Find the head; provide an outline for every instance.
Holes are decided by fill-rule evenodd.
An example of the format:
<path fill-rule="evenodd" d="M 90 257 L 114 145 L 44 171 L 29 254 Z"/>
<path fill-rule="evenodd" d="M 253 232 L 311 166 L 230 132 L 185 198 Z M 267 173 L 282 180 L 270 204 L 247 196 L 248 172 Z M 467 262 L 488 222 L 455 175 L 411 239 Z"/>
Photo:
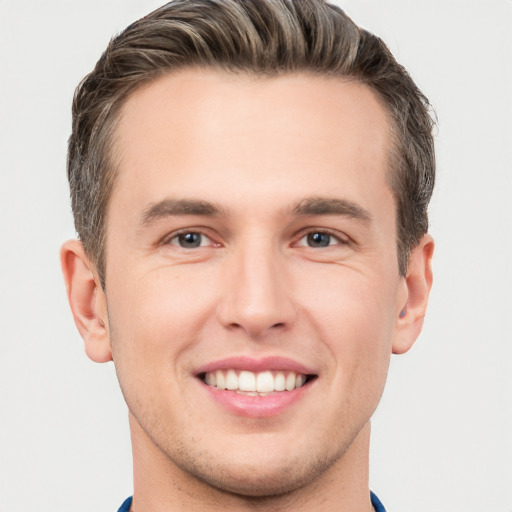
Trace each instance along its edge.
<path fill-rule="evenodd" d="M 432 241 L 427 234 L 427 205 L 433 182 L 432 126 L 425 98 L 379 39 L 358 28 L 339 9 L 319 1 L 243 0 L 175 1 L 132 25 L 112 41 L 93 72 L 80 84 L 75 97 L 73 129 L 69 153 L 69 170 L 76 224 L 83 247 L 75 241 L 64 246 L 62 259 L 70 301 L 89 356 L 96 361 L 113 360 L 130 413 L 135 459 L 143 461 L 183 490 L 192 480 L 227 493 L 256 497 L 282 495 L 322 482 L 323 489 L 340 476 L 364 479 L 365 452 L 368 448 L 369 421 L 383 389 L 391 352 L 406 352 L 420 332 L 431 282 Z"/>
<path fill-rule="evenodd" d="M 218 1 L 186 0 L 171 2 L 131 25 L 111 41 L 93 71 L 85 77 L 76 90 L 73 105 L 73 128 L 69 142 L 68 171 L 76 230 L 104 285 L 105 281 L 105 238 L 110 196 L 116 180 L 116 161 L 112 150 L 115 138 L 115 128 L 123 105 L 134 91 L 162 76 L 186 68 L 207 68 L 257 77 L 267 77 L 299 72 L 356 81 L 366 85 L 374 92 L 389 116 L 392 144 L 389 150 L 389 182 L 396 204 L 398 270 L 405 277 L 410 252 L 428 229 L 427 209 L 434 185 L 435 166 L 432 127 L 428 101 L 402 66 L 398 64 L 382 40 L 359 27 L 338 7 L 316 0 L 287 1 L 281 0 L 228 0 Z"/>

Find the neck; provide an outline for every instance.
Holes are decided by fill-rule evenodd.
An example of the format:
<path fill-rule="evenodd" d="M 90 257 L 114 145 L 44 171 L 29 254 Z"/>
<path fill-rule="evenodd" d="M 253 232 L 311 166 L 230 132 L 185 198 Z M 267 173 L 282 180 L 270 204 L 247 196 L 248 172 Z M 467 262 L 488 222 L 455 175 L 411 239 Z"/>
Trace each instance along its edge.
<path fill-rule="evenodd" d="M 175 512 L 195 510 L 207 510 L 213 512 L 255 512 L 272 510 L 274 512 L 311 512 L 321 510 L 325 512 L 368 512 L 372 511 L 368 481 L 368 459 L 370 432 L 370 423 L 363 428 L 344 454 L 332 464 L 330 468 L 302 487 L 280 495 L 266 496 L 245 496 L 214 487 L 176 466 L 148 437 L 134 417 L 130 415 L 130 426 L 132 439 L 134 472 L 134 494 L 132 510 L 138 512 L 149 510 L 153 512 Z"/>

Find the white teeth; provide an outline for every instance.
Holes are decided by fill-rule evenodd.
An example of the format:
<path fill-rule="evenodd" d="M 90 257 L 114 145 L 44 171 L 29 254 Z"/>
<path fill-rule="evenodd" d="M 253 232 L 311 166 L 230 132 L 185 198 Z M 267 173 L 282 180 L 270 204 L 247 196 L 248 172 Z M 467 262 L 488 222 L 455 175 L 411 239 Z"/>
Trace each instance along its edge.
<path fill-rule="evenodd" d="M 274 391 L 274 379 L 272 374 L 269 370 L 258 374 L 256 380 L 256 390 L 259 392 L 269 392 Z"/>
<path fill-rule="evenodd" d="M 221 370 L 217 370 L 215 374 L 216 380 L 216 387 L 219 389 L 225 389 L 225 378 L 224 374 Z"/>
<path fill-rule="evenodd" d="M 285 385 L 287 391 L 292 391 L 294 388 L 295 390 L 296 379 L 296 375 L 293 373 L 289 373 L 286 378 Z"/>
<path fill-rule="evenodd" d="M 283 372 L 278 372 L 275 376 L 274 383 L 274 387 L 276 391 L 284 391 L 286 388 L 285 381 L 286 383 L 285 377 Z"/>
<path fill-rule="evenodd" d="M 239 377 L 239 381 L 238 388 L 242 391 L 256 392 L 256 377 L 254 373 L 247 371 L 241 371 Z"/>
<path fill-rule="evenodd" d="M 259 394 L 258 392 L 252 391 L 246 391 L 238 390 L 236 391 L 239 395 L 240 394 L 248 396 L 258 396 Z"/>
<path fill-rule="evenodd" d="M 205 380 L 208 385 L 215 387 L 216 385 L 216 377 L 215 373 L 211 372 L 210 372 L 206 374 Z"/>
<path fill-rule="evenodd" d="M 227 389 L 242 394 L 253 396 L 265 396 L 274 392 L 292 391 L 301 387 L 306 383 L 306 375 L 296 373 L 292 371 L 267 371 L 256 373 L 244 370 L 238 372 L 232 368 L 228 370 L 218 370 L 206 373 L 204 379 L 207 385 L 223 390 Z"/>
<path fill-rule="evenodd" d="M 225 385 L 227 390 L 234 390 L 238 389 L 239 385 L 238 378 L 235 371 L 233 370 L 229 370 L 226 374 Z"/>

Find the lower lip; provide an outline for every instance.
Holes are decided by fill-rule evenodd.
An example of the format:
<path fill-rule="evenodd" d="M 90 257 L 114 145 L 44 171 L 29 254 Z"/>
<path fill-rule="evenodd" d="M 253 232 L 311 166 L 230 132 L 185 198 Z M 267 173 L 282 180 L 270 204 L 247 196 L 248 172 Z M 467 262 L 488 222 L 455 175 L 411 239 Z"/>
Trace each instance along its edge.
<path fill-rule="evenodd" d="M 234 391 L 220 390 L 217 388 L 203 383 L 203 387 L 215 401 L 232 413 L 236 415 L 255 418 L 276 416 L 282 413 L 293 405 L 303 397 L 308 391 L 312 383 L 310 382 L 297 389 L 290 391 L 277 392 L 264 396 L 251 396 L 238 393 Z"/>

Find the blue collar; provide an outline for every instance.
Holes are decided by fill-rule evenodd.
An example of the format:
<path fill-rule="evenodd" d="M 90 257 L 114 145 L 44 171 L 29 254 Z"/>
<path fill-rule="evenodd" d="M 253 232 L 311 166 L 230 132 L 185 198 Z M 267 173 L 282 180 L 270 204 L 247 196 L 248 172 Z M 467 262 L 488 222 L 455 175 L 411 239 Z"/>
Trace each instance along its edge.
<path fill-rule="evenodd" d="M 376 512 L 386 512 L 386 511 L 383 505 L 377 496 L 372 492 L 370 492 L 371 499 L 371 503 L 375 511 Z"/>
<path fill-rule="evenodd" d="M 371 499 L 371 503 L 375 511 L 376 512 L 386 512 L 384 507 L 383 505 L 378 498 L 373 492 L 370 493 Z M 128 497 L 123 503 L 119 509 L 118 512 L 129 512 L 132 501 L 132 497 Z"/>

